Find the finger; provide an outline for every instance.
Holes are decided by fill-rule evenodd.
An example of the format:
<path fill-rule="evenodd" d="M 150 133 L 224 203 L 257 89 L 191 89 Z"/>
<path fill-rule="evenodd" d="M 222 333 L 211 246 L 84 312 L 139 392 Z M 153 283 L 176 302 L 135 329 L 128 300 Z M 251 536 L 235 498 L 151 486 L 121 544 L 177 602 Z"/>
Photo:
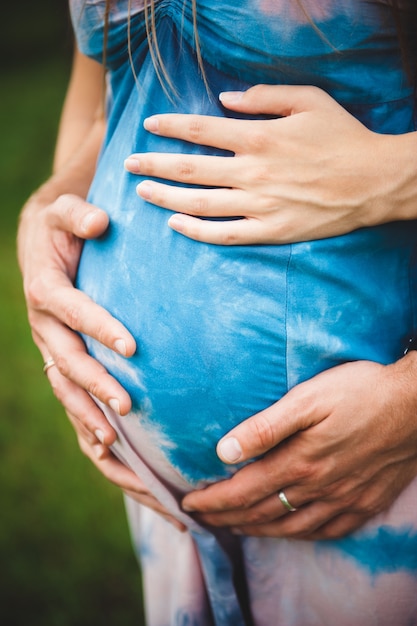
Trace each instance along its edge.
<path fill-rule="evenodd" d="M 83 239 L 95 238 L 103 233 L 108 228 L 109 219 L 106 212 L 85 201 L 78 196 L 70 194 L 62 194 L 55 202 L 48 206 L 47 221 L 52 227 L 69 232 Z"/>
<path fill-rule="evenodd" d="M 77 433 L 81 432 L 91 445 L 101 443 L 107 445 L 111 445 L 117 438 L 117 434 L 101 410 L 86 391 L 62 375 L 55 364 L 45 372 L 46 376 L 55 396 L 63 406 Z M 35 336 L 36 342 L 44 358 L 44 362 L 50 359 L 50 353 L 43 341 Z"/>
<path fill-rule="evenodd" d="M 272 452 L 270 458 L 266 457 L 244 467 L 235 473 L 231 478 L 211 484 L 203 489 L 193 491 L 186 495 L 182 502 L 183 509 L 188 512 L 200 512 L 204 513 L 242 510 L 246 510 L 268 497 L 278 489 L 280 479 L 275 475 L 280 473 L 279 464 Z"/>
<path fill-rule="evenodd" d="M 316 376 L 312 388 L 308 381 L 300 384 L 292 389 L 276 403 L 241 423 L 220 440 L 217 446 L 217 454 L 224 463 L 237 463 L 261 455 L 277 445 L 298 431 L 303 430 L 324 419 L 328 415 L 325 406 L 320 405 L 321 400 L 319 376 Z"/>
<path fill-rule="evenodd" d="M 137 192 L 141 197 L 150 202 L 161 207 L 195 216 L 210 217 L 215 217 L 219 216 L 224 217 L 234 217 L 239 215 L 239 208 L 241 205 L 243 213 L 244 204 L 248 202 L 247 193 L 237 189 L 225 189 L 227 188 L 214 189 L 186 188 L 162 184 L 147 180 L 141 183 L 137 187 Z"/>
<path fill-rule="evenodd" d="M 268 523 L 273 521 L 289 513 L 284 509 L 276 494 L 274 494 L 258 503 L 248 509 L 242 510 L 224 511 L 211 514 L 210 513 L 198 515 L 198 519 L 209 525 L 220 527 L 228 526 L 253 525 Z"/>
<path fill-rule="evenodd" d="M 86 353 L 85 346 L 81 338 L 72 331 L 64 327 L 52 317 L 46 323 L 46 328 L 40 330 L 43 343 L 48 346 L 48 351 L 61 375 L 82 388 L 121 415 L 127 414 L 131 408 L 131 403 L 129 395 L 118 382 L 106 370 L 100 363 Z M 61 388 L 59 384 L 54 391 L 61 402 L 68 400 L 61 397 L 60 390 Z M 50 374 L 49 379 L 53 382 Z"/>
<path fill-rule="evenodd" d="M 361 527 L 370 519 L 371 515 L 349 513 L 345 513 L 336 517 L 330 521 L 324 524 L 314 531 L 300 538 L 312 541 L 321 540 L 327 540 L 338 539 L 350 534 L 357 530 Z"/>
<path fill-rule="evenodd" d="M 161 515 L 177 528 L 180 532 L 184 532 L 186 528 L 183 524 L 174 518 L 167 510 L 152 494 L 137 475 L 112 454 L 111 450 L 106 447 L 98 445 L 91 445 L 80 436 L 78 438 L 80 447 L 82 451 L 93 463 L 105 478 L 124 491 L 127 495 L 141 504 L 150 508 Z M 103 451 L 99 450 L 103 447 Z"/>
<path fill-rule="evenodd" d="M 108 421 L 100 409 L 92 399 L 89 394 L 71 381 L 62 376 L 55 367 L 48 369 L 47 376 L 55 396 L 64 407 L 67 412 L 74 416 L 73 419 L 76 420 L 91 445 L 101 443 L 107 445 L 111 445 L 117 438 L 117 434 Z"/>
<path fill-rule="evenodd" d="M 126 171 L 143 176 L 150 176 L 188 184 L 194 184 L 217 187 L 238 187 L 242 176 L 242 169 L 246 164 L 241 160 L 245 157 L 236 159 L 231 157 L 186 154 L 152 153 L 131 155 L 125 162 Z M 151 181 L 146 181 L 140 185 L 143 191 L 149 186 L 150 190 Z"/>
<path fill-rule="evenodd" d="M 101 443 L 108 446 L 115 442 L 117 438 L 117 433 L 109 423 L 106 417 L 88 393 L 60 374 L 57 368 L 50 368 L 47 373 L 47 376 L 55 396 L 63 406 L 68 414 L 69 412 L 80 426 L 84 435 L 91 445 Z"/>
<path fill-rule="evenodd" d="M 310 86 L 286 85 L 256 85 L 243 92 L 224 92 L 219 96 L 220 100 L 225 107 L 237 111 L 255 115 L 266 114 L 268 115 L 287 116 L 320 107 L 322 108 L 329 105 L 331 101 L 330 97 L 322 90 L 316 87 Z"/>
<path fill-rule="evenodd" d="M 104 449 L 109 449 L 103 444 L 101 444 L 102 435 L 101 431 L 98 431 L 100 439 L 95 435 L 92 434 L 78 418 L 75 414 L 72 414 L 69 410 L 65 410 L 66 414 L 74 429 L 78 439 L 81 437 L 88 442 L 88 444 L 95 447 L 100 445 Z"/>
<path fill-rule="evenodd" d="M 248 145 L 258 150 L 265 149 L 265 142 L 270 142 L 269 120 L 242 120 L 222 117 L 187 114 L 162 114 L 147 118 L 144 122 L 145 129 L 157 135 L 181 139 L 195 144 L 208 146 L 225 150 L 234 153 L 243 153 L 248 151 Z"/>
<path fill-rule="evenodd" d="M 148 496 L 138 495 L 135 491 L 123 490 L 125 494 L 142 505 L 146 506 L 150 508 L 162 516 L 167 521 L 171 524 L 181 532 L 185 532 L 187 528 L 183 523 L 178 520 L 165 509 L 159 502 L 159 501 L 150 494 Z"/>
<path fill-rule="evenodd" d="M 236 534 L 241 534 L 255 536 L 262 536 L 298 539 L 306 538 L 319 531 L 322 526 L 338 516 L 339 512 L 327 503 L 315 502 L 301 508 L 292 514 L 288 513 L 271 522 L 256 524 L 247 524 L 239 526 L 233 528 L 232 532 Z"/>
<path fill-rule="evenodd" d="M 89 336 L 95 339 L 104 345 L 124 356 L 131 356 L 136 351 L 136 343 L 133 337 L 125 327 L 107 311 L 92 301 L 87 295 L 73 287 L 71 282 L 58 271 L 45 272 L 32 282 L 28 290 L 28 300 L 31 307 L 44 311 L 62 321 L 65 325 L 74 330 Z"/>
<path fill-rule="evenodd" d="M 168 225 L 177 232 L 191 239 L 216 245 L 240 245 L 276 243 L 285 243 L 285 237 L 280 241 L 276 241 L 276 237 L 268 238 L 269 232 L 264 222 L 257 218 L 242 218 L 225 221 L 218 221 L 202 220 L 196 217 L 180 214 L 175 214 L 169 218 Z"/>

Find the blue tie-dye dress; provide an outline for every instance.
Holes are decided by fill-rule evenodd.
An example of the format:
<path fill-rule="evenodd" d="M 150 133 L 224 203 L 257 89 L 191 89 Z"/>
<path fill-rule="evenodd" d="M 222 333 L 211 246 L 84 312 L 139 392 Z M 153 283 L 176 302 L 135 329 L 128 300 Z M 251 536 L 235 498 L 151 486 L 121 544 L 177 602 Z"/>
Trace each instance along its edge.
<path fill-rule="evenodd" d="M 325 240 L 277 246 L 216 246 L 193 242 L 167 227 L 168 212 L 137 198 L 135 188 L 140 179 L 124 172 L 123 161 L 131 152 L 158 151 L 221 154 L 212 149 L 152 135 L 143 130 L 143 118 L 156 113 L 177 112 L 230 115 L 217 101 L 219 91 L 244 89 L 255 83 L 313 84 L 324 89 L 367 126 L 377 132 L 398 134 L 414 130 L 414 89 L 405 76 L 392 13 L 384 0 L 305 0 L 302 6 L 294 0 L 198 0 L 198 34 L 209 90 L 205 87 L 196 58 L 192 9 L 190 0 L 160 0 L 154 4 L 157 42 L 171 84 L 159 77 L 148 47 L 142 0 L 132 1 L 130 20 L 132 64 L 127 50 L 129 0 L 114 1 L 110 15 L 108 49 L 108 130 L 89 199 L 109 212 L 111 223 L 106 235 L 84 246 L 77 284 L 124 323 L 137 338 L 136 356 L 126 360 L 87 338 L 87 347 L 121 382 L 132 396 L 133 410 L 123 419 L 103 408 L 120 433 L 115 452 L 133 468 L 167 508 L 190 528 L 182 535 L 154 513 L 129 500 L 127 506 L 133 536 L 142 564 L 149 626 L 184 625 L 331 626 L 401 626 L 417 624 L 417 482 L 403 492 L 393 507 L 350 537 L 337 541 L 313 542 L 233 537 L 226 530 L 209 532 L 179 510 L 178 503 L 184 492 L 228 475 L 232 470 L 221 463 L 214 452 L 217 440 L 235 424 L 278 400 L 289 388 L 323 370 L 348 360 L 366 359 L 387 363 L 397 360 L 416 327 L 416 223 L 392 223 Z M 72 19 L 80 50 L 98 60 L 102 60 L 104 0 L 71 0 Z"/>

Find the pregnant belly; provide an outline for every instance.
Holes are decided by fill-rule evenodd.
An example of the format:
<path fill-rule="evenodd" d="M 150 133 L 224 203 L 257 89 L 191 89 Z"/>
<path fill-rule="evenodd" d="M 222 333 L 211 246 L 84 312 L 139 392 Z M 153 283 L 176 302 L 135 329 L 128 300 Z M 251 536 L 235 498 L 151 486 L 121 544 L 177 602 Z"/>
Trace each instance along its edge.
<path fill-rule="evenodd" d="M 230 470 L 216 457 L 215 446 L 220 437 L 239 422 L 276 401 L 293 385 L 323 369 L 347 360 L 367 358 L 384 362 L 397 358 L 410 323 L 410 304 L 404 300 L 409 278 L 409 258 L 400 246 L 375 245 L 371 253 L 367 234 L 293 246 L 222 247 L 196 243 L 172 232 L 166 225 L 166 212 L 152 208 L 144 214 L 128 213 L 114 218 L 106 236 L 98 241 L 86 243 L 79 268 L 78 285 L 125 324 L 137 340 L 137 352 L 131 359 L 124 359 L 86 337 L 87 347 L 132 395 L 132 414 L 120 420 L 150 463 L 163 457 L 166 481 L 171 479 L 165 467 L 172 468 L 172 481 L 178 477 L 193 486 L 224 477 Z M 356 242 L 356 255 L 347 245 Z M 376 310 L 380 332 L 376 334 Z"/>
<path fill-rule="evenodd" d="M 289 248 L 263 247 L 230 248 L 194 243 L 167 228 L 165 212 L 157 210 L 148 214 L 146 231 L 134 220 L 127 229 L 125 218 L 113 220 L 107 235 L 99 241 L 86 243 L 79 268 L 78 285 L 125 324 L 137 340 L 137 351 L 131 359 L 124 359 L 86 337 L 88 350 L 99 359 L 130 393 L 133 403 L 132 413 L 124 422 L 136 421 L 135 438 L 146 437 L 148 450 L 162 451 L 168 461 L 179 474 L 193 485 L 225 476 L 228 470 L 217 458 L 215 449 L 218 439 L 236 424 L 275 401 L 286 391 L 285 343 L 286 277 Z"/>

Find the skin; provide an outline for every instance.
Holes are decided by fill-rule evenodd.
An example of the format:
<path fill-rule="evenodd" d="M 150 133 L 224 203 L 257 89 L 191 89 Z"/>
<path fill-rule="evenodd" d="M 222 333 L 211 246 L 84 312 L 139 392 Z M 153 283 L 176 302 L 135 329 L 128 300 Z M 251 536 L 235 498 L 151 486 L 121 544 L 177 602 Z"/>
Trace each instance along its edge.
<path fill-rule="evenodd" d="M 132 355 L 136 347 L 134 339 L 121 323 L 79 291 L 74 289 L 73 284 L 84 239 L 97 237 L 107 229 L 108 218 L 105 212 L 86 202 L 85 198 L 95 170 L 95 165 L 105 130 L 105 124 L 101 111 L 102 68 L 77 51 L 74 59 L 73 70 L 63 110 L 57 143 L 53 174 L 47 182 L 30 197 L 22 211 L 18 232 L 18 258 L 24 281 L 24 289 L 33 337 L 45 361 L 52 356 L 56 365 L 48 369 L 47 375 L 56 396 L 63 405 L 76 432 L 80 448 L 106 478 L 124 490 L 126 494 L 156 511 L 183 532 L 184 526 L 172 517 L 144 486 L 141 480 L 112 455 L 108 447 L 116 438 L 115 432 L 90 396 L 94 395 L 124 415 L 129 411 L 131 404 L 127 392 L 105 370 L 100 364 L 87 355 L 83 342 L 75 331 L 86 333 L 126 356 Z"/>
<path fill-rule="evenodd" d="M 175 212 L 182 211 L 188 214 L 176 213 L 167 221 L 172 228 L 193 239 L 224 245 L 260 243 L 280 244 L 339 235 L 361 227 L 415 217 L 417 187 L 414 157 L 417 146 L 417 132 L 398 136 L 382 135 L 370 131 L 320 89 L 312 87 L 259 85 L 246 91 L 221 94 L 222 105 L 240 113 L 275 115 L 275 119 L 253 121 L 193 115 L 159 115 L 145 120 L 144 127 L 155 134 L 183 139 L 189 142 L 221 148 L 234 153 L 234 158 L 196 155 L 157 154 L 153 153 L 131 155 L 124 163 L 129 172 L 195 185 L 212 186 L 216 189 L 195 189 L 163 184 L 150 180 L 142 181 L 137 188 L 138 194 L 150 202 Z M 220 216 L 246 216 L 243 220 L 221 221 L 199 220 L 200 216 Z"/>
<path fill-rule="evenodd" d="M 395 137 L 372 134 L 322 91 L 308 87 L 257 87 L 243 94 L 222 95 L 222 104 L 239 112 L 274 114 L 281 119 L 248 121 L 197 116 L 158 116 L 145 122 L 148 131 L 230 149 L 236 156 L 231 158 L 152 154 L 131 156 L 125 166 L 133 173 L 217 187 L 206 191 L 170 187 L 148 181 L 139 185 L 138 192 L 147 199 L 175 212 L 185 205 L 189 217 L 178 214 L 168 218 L 171 226 L 186 236 L 219 244 L 280 243 L 339 234 L 362 226 L 417 217 L 417 180 L 415 164 L 416 133 Z M 400 492 L 417 474 L 416 380 L 417 368 L 415 352 L 411 353 L 390 367 L 362 361 L 334 368 L 297 387 L 272 407 L 246 421 L 232 432 L 232 449 L 242 449 L 240 461 L 266 453 L 264 458 L 239 471 L 232 479 L 187 496 L 182 505 L 210 524 L 230 526 L 236 532 L 262 535 L 313 538 L 338 537 L 363 524 L 366 520 L 390 506 Z M 88 394 L 92 394 L 122 414 L 129 412 L 130 398 L 117 382 L 89 356 L 75 331 L 86 333 L 127 356 L 134 354 L 135 341 L 126 328 L 72 286 L 84 239 L 98 236 L 108 227 L 107 214 L 85 201 L 105 127 L 100 111 L 102 78 L 100 66 L 77 52 L 58 139 L 54 175 L 26 202 L 18 232 L 18 252 L 33 337 L 45 361 L 52 356 L 57 364 L 46 372 L 56 395 L 63 404 L 76 431 L 81 448 L 105 476 L 143 504 L 154 509 L 182 529 L 144 487 L 140 480 L 112 456 L 108 448 L 117 436 Z M 244 215 L 244 220 L 220 223 L 200 220 L 190 215 L 221 215 Z M 297 511 L 289 514 L 275 494 L 282 488 Z"/>
<path fill-rule="evenodd" d="M 417 473 L 417 394 L 414 389 L 417 356 L 414 351 L 393 365 L 385 366 L 365 361 L 345 364 L 331 369 L 292 389 L 282 400 L 238 426 L 219 442 L 217 451 L 224 461 L 242 461 L 267 453 L 262 459 L 246 466 L 232 478 L 189 495 L 182 501 L 185 510 L 203 512 L 198 519 L 216 526 L 231 526 L 235 532 L 252 535 L 317 539 L 337 538 L 351 532 L 379 513 L 387 509 Z M 289 514 L 278 498 L 277 494 L 281 489 L 297 511 Z"/>

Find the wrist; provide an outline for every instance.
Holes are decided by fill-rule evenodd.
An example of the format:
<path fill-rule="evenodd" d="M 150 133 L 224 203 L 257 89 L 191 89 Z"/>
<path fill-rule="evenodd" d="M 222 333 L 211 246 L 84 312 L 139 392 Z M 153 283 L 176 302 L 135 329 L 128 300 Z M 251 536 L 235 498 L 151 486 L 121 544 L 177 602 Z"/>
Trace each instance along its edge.
<path fill-rule="evenodd" d="M 378 137 L 381 147 L 378 160 L 378 165 L 380 180 L 380 192 L 375 206 L 380 218 L 376 223 L 385 223 L 393 221 L 400 221 L 417 219 L 417 168 L 415 156 L 417 151 L 417 132 L 411 132 L 400 135 L 379 135 Z"/>

